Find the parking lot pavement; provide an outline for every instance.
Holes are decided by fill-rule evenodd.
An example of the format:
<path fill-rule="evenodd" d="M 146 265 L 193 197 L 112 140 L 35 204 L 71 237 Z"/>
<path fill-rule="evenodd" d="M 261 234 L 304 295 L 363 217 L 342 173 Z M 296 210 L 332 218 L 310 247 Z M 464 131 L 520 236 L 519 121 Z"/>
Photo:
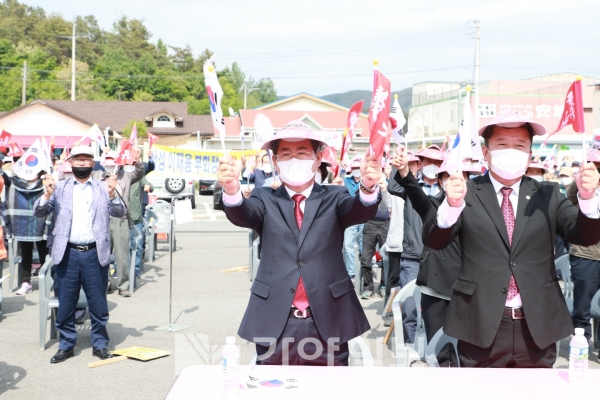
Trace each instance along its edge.
<path fill-rule="evenodd" d="M 26 296 L 17 296 L 9 292 L 6 284 L 3 289 L 4 299 L 0 321 L 0 395 L 1 399 L 105 399 L 164 399 L 175 379 L 177 374 L 184 366 L 220 362 L 220 351 L 226 336 L 235 335 L 248 301 L 250 283 L 248 271 L 233 272 L 248 266 L 248 232 L 229 223 L 220 215 L 213 215 L 217 220 L 195 217 L 194 222 L 176 227 L 177 251 L 173 253 L 173 296 L 172 323 L 191 327 L 175 334 L 156 329 L 169 323 L 169 261 L 168 244 L 159 244 L 156 260 L 147 264 L 137 290 L 131 298 L 122 298 L 115 293 L 108 295 L 110 315 L 108 330 L 111 339 L 109 350 L 138 346 L 170 351 L 171 356 L 146 362 L 128 360 L 91 369 L 86 365 L 99 359 L 93 357 L 89 341 L 90 325 L 88 315 L 84 324 L 77 327 L 78 339 L 74 357 L 61 364 L 50 364 L 49 360 L 59 347 L 57 341 L 49 338 L 49 322 L 45 351 L 39 351 L 39 317 L 37 277 L 33 279 L 34 291 Z M 382 346 L 382 339 L 386 332 L 381 315 L 384 300 L 376 298 L 361 302 L 373 329 L 364 334 L 378 365 L 388 366 L 395 363 L 390 345 Z M 254 353 L 254 345 L 238 339 L 243 363 L 248 363 Z M 213 205 L 211 196 L 198 197 L 196 215 L 209 214 L 203 204 Z M 559 365 L 565 368 L 568 340 L 562 340 Z M 590 360 L 590 367 L 599 367 L 595 350 Z"/>

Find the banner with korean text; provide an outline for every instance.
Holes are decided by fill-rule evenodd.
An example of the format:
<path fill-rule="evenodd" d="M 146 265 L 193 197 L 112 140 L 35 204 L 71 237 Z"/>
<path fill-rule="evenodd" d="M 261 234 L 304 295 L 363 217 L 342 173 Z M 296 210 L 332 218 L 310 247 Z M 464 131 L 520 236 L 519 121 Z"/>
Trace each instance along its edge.
<path fill-rule="evenodd" d="M 202 150 L 198 151 L 173 148 L 154 144 L 152 148 L 152 157 L 155 163 L 155 169 L 153 173 L 175 178 L 204 179 L 216 179 L 219 158 L 224 154 L 219 150 Z M 229 155 L 235 160 L 239 160 L 242 156 L 242 151 L 228 151 Z M 243 154 L 249 158 L 261 150 L 245 150 Z"/>

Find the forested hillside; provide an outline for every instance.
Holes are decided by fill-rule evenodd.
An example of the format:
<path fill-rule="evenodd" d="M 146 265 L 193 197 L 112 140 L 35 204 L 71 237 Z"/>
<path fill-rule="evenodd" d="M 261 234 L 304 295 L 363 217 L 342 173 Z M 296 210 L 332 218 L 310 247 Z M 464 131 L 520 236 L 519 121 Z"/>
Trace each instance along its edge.
<path fill-rule="evenodd" d="M 111 31 L 102 30 L 94 16 L 76 16 L 76 99 L 81 100 L 184 101 L 188 102 L 189 114 L 209 114 L 209 106 L 204 84 L 202 65 L 213 53 L 207 48 L 200 54 L 188 45 L 184 47 L 170 46 L 159 39 L 153 44 L 151 29 L 141 20 L 125 16 L 114 22 Z M 60 15 L 48 14 L 41 8 L 28 6 L 15 0 L 1 0 L 0 5 L 0 111 L 9 111 L 21 105 L 24 63 L 27 63 L 26 101 L 37 99 L 69 99 L 71 87 L 71 54 L 73 22 L 65 19 Z M 248 108 L 276 100 L 277 96 L 274 84 L 270 79 L 255 80 L 245 74 L 236 62 L 230 67 L 217 66 L 220 82 L 224 92 L 223 110 L 233 107 L 236 111 L 243 106 L 243 83 L 260 88 L 248 93 Z"/>

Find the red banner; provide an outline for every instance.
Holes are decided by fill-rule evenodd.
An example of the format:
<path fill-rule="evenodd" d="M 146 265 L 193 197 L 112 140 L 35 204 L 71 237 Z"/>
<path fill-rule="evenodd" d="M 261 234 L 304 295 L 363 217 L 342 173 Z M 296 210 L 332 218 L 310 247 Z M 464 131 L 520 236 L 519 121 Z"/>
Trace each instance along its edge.
<path fill-rule="evenodd" d="M 10 141 L 12 136 L 9 132 L 2 130 L 0 136 L 0 151 L 5 152 L 9 146 Z"/>
<path fill-rule="evenodd" d="M 135 159 L 132 152 L 133 148 L 131 142 L 125 139 L 122 143 L 120 150 L 116 159 L 115 160 L 116 165 L 132 165 Z"/>
<path fill-rule="evenodd" d="M 9 142 L 8 146 L 9 152 L 8 151 L 8 156 L 15 157 L 21 157 L 24 153 L 24 152 L 21 146 L 17 143 Z"/>
<path fill-rule="evenodd" d="M 361 111 L 363 106 L 364 101 L 361 100 L 352 105 L 352 106 L 349 110 L 347 118 L 347 122 L 346 127 L 344 131 L 341 152 L 340 160 L 343 160 L 346 153 L 352 142 L 354 128 L 358 120 Z M 335 177 L 337 177 L 339 170 L 339 166 L 336 166 L 334 172 Z"/>
<path fill-rule="evenodd" d="M 147 132 L 148 140 L 149 144 L 149 148 L 151 149 L 153 144 L 160 138 L 158 136 L 153 134 L 149 132 Z"/>
<path fill-rule="evenodd" d="M 383 152 L 388 132 L 387 123 L 389 119 L 390 107 L 391 85 L 389 81 L 380 71 L 376 70 L 374 78 L 374 88 L 371 105 L 369 113 L 370 141 L 371 150 L 380 158 Z"/>
<path fill-rule="evenodd" d="M 323 151 L 322 161 L 328 162 L 331 166 L 331 171 L 333 172 L 337 171 L 337 165 L 338 167 L 336 151 L 334 148 L 330 147 L 326 147 Z"/>
<path fill-rule="evenodd" d="M 577 79 L 570 87 L 566 95 L 564 107 L 561 119 L 556 130 L 549 135 L 545 142 L 547 142 L 548 138 L 554 134 L 571 124 L 574 131 L 580 133 L 585 133 L 584 113 L 582 95 L 582 84 L 580 79 Z"/>

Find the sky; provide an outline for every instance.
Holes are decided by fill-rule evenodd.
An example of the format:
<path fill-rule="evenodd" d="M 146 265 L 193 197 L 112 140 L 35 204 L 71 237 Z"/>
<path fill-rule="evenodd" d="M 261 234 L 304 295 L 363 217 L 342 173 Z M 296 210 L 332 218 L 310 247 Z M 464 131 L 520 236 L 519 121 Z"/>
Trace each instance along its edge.
<path fill-rule="evenodd" d="M 94 15 L 103 29 L 111 29 L 113 22 L 123 16 L 144 20 L 155 44 L 160 38 L 168 45 L 179 47 L 190 45 L 196 54 L 207 48 L 214 52 L 218 70 L 236 60 L 245 72 L 255 79 L 272 78 L 279 95 L 292 95 L 303 91 L 318 96 L 358 89 L 372 90 L 373 59 L 379 59 L 379 68 L 390 80 L 394 91 L 425 81 L 459 82 L 472 80 L 475 56 L 474 21 L 480 20 L 480 81 L 521 79 L 563 72 L 570 72 L 600 78 L 600 0 L 503 0 L 497 1 L 475 0 L 430 0 L 426 1 L 384 0 L 305 0 L 301 1 L 247 0 L 223 0 L 217 1 L 195 0 L 104 0 L 100 2 L 63 0 L 19 0 L 25 4 L 42 7 L 49 13 L 57 13 L 70 20 L 77 15 Z"/>

